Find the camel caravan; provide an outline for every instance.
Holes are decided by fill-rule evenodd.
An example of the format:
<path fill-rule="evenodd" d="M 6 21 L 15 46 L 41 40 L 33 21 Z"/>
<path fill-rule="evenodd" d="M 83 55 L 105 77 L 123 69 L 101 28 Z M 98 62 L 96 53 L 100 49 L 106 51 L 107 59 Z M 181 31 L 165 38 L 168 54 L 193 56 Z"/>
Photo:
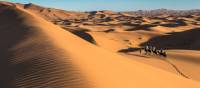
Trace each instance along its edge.
<path fill-rule="evenodd" d="M 140 49 L 140 53 L 141 55 L 143 50 L 145 53 L 145 55 L 151 55 L 156 54 L 154 55 L 165 57 L 166 59 L 167 55 L 167 54 L 165 50 L 161 48 L 162 49 L 158 49 L 154 46 L 145 46 L 145 47 Z"/>

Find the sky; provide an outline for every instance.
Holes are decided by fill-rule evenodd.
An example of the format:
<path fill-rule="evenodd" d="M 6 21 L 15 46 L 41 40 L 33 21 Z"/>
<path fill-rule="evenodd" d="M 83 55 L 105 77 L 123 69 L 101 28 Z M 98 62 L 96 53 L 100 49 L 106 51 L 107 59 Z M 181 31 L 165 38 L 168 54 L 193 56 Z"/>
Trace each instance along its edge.
<path fill-rule="evenodd" d="M 131 11 L 140 10 L 144 10 L 163 9 L 183 10 L 196 9 L 200 9 L 200 0 L 5 0 L 8 1 L 22 3 L 29 3 L 29 2 L 44 6 L 67 10 L 74 11 L 87 11 L 104 10 L 123 11 Z M 0 0 L 1 1 L 3 0 Z"/>

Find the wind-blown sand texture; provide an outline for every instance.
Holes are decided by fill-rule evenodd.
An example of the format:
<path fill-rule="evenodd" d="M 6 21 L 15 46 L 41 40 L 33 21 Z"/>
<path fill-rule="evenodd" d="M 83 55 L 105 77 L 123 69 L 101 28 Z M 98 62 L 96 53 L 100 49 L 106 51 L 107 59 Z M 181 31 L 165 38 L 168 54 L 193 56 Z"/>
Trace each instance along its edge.
<path fill-rule="evenodd" d="M 158 36 L 165 36 L 166 34 L 153 31 L 143 31 L 127 32 L 123 29 L 130 28 L 125 26 L 121 27 L 121 31 L 108 33 L 107 37 L 102 37 L 106 34 L 96 31 L 92 32 L 89 28 L 86 32 L 91 35 L 97 44 L 93 44 L 74 34 L 68 30 L 73 30 L 73 27 L 66 27 L 63 29 L 61 25 L 56 25 L 50 22 L 49 22 L 33 12 L 25 9 L 21 5 L 13 6 L 2 3 L 0 6 L 0 41 L 1 39 L 0 48 L 0 71 L 0 87 L 3 88 L 148 88 L 200 88 L 199 82 L 193 80 L 193 78 L 199 79 L 198 75 L 192 75 L 198 73 L 192 71 L 199 69 L 199 62 L 195 63 L 198 59 L 199 51 L 193 52 L 187 55 L 194 55 L 191 59 L 180 55 L 186 55 L 188 54 L 181 54 L 189 51 L 169 51 L 170 56 L 169 61 L 177 64 L 177 67 L 181 66 L 182 71 L 186 72 L 186 75 L 190 77 L 190 79 L 174 74 L 176 71 L 167 72 L 167 69 L 174 69 L 165 62 L 166 70 L 158 69 L 159 59 L 153 56 L 147 56 L 156 59 L 157 63 L 153 63 L 147 66 L 147 62 L 135 60 L 137 59 L 144 60 L 148 58 L 139 56 L 136 54 L 128 57 L 129 53 L 125 53 L 125 56 L 119 54 L 117 51 L 131 46 L 132 45 L 131 41 L 136 42 L 135 47 L 140 47 L 140 44 L 147 42 L 153 37 Z M 114 44 L 108 46 L 112 48 L 106 48 L 108 43 Z M 111 12 L 101 12 L 107 14 L 114 14 Z M 111 40 L 107 38 L 116 38 L 117 39 Z M 185 57 L 184 61 L 181 57 Z M 185 66 L 189 66 L 186 69 Z"/>

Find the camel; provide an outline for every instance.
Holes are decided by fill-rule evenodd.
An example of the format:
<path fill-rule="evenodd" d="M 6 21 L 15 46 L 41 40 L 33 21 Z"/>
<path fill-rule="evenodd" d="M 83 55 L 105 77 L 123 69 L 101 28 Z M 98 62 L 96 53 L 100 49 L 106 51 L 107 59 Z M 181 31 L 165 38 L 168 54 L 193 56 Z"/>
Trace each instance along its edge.
<path fill-rule="evenodd" d="M 154 46 L 145 46 L 145 48 L 141 48 L 140 50 L 140 54 L 142 54 L 143 49 L 145 51 L 145 55 L 152 55 L 153 54 L 164 57 L 168 57 L 167 56 L 166 52 L 162 49 L 158 49 Z"/>

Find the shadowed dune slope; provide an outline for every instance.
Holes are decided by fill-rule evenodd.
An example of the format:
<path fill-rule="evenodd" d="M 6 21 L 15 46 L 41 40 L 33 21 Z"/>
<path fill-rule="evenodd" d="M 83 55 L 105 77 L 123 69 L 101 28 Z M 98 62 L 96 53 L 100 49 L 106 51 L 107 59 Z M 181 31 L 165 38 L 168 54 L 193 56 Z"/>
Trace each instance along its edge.
<path fill-rule="evenodd" d="M 55 46 L 52 42 L 43 31 L 44 28 L 41 27 L 39 20 L 37 21 L 30 15 L 12 7 L 2 6 L 0 8 L 3 12 L 0 15 L 0 41 L 1 39 L 0 48 L 0 83 L 0 87 L 3 88 L 59 88 L 89 88 L 84 86 L 85 84 L 82 78 L 79 74 L 78 70 L 72 65 L 71 60 L 63 51 L 63 50 Z M 46 26 L 46 30 L 50 29 L 51 27 L 48 28 L 48 25 L 44 24 Z"/>
<path fill-rule="evenodd" d="M 0 48 L 0 87 L 3 88 L 135 88 L 178 88 L 200 88 L 200 84 L 196 82 L 152 67 L 131 60 L 123 57 L 119 55 L 109 52 L 97 47 L 82 39 L 58 27 L 27 11 L 8 7 L 1 6 L 0 9 L 4 11 L 0 13 L 0 41 L 1 39 Z M 140 58 L 139 56 L 134 58 Z"/>
<path fill-rule="evenodd" d="M 68 31 L 74 34 L 87 41 L 93 44 L 97 44 L 93 37 L 88 33 L 86 31 L 82 30 L 70 30 Z"/>
<path fill-rule="evenodd" d="M 168 35 L 158 36 L 154 37 L 148 41 L 140 45 L 144 46 L 150 44 L 154 45 L 158 47 L 163 47 L 167 49 L 179 49 L 194 50 L 200 50 L 199 43 L 200 45 L 199 37 L 200 39 L 200 28 L 193 28 L 195 29 L 186 30 L 188 31 L 179 32 L 169 33 Z"/>

